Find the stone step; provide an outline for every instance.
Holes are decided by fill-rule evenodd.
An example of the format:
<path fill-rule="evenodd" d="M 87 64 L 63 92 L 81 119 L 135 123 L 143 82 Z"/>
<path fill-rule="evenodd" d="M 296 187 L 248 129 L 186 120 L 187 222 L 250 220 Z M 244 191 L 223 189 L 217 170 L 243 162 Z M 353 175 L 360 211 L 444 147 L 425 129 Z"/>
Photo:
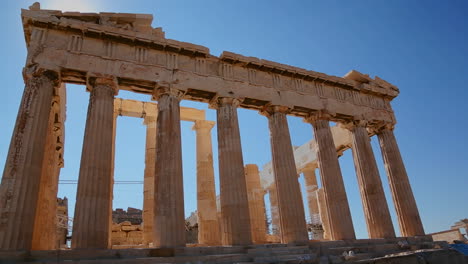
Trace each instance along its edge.
<path fill-rule="evenodd" d="M 346 250 L 346 252 L 353 251 L 356 253 L 364 253 L 369 252 L 369 246 L 347 246 L 343 247 L 339 247 L 329 248 L 322 249 L 321 255 L 339 255 L 341 256 Z"/>
<path fill-rule="evenodd" d="M 243 246 L 234 246 L 228 247 L 214 246 L 212 247 L 196 247 L 188 248 L 176 249 L 175 254 L 175 256 L 188 256 L 209 255 L 233 254 L 242 254 L 247 253 L 247 248 Z"/>
<path fill-rule="evenodd" d="M 297 260 L 297 263 L 312 263 L 316 261 L 317 259 L 317 255 L 315 254 L 292 254 L 290 255 L 284 255 L 264 256 L 260 256 L 254 257 L 254 262 L 257 263 L 293 263 Z"/>
<path fill-rule="evenodd" d="M 308 250 L 299 250 L 301 251 L 297 251 L 273 252 L 260 252 L 249 254 L 248 255 L 254 258 L 256 257 L 260 257 L 264 256 L 269 257 L 288 255 L 301 255 L 312 254 L 316 254 L 312 251 Z"/>
<path fill-rule="evenodd" d="M 351 257 L 345 257 L 343 258 L 347 261 L 358 261 L 363 260 L 370 259 L 374 257 L 374 255 L 370 253 L 358 253 Z"/>
<path fill-rule="evenodd" d="M 183 264 L 188 263 L 199 263 L 208 264 L 225 263 L 225 264 L 249 262 L 253 259 L 245 254 L 224 254 L 222 255 L 196 256 L 163 257 L 147 257 L 143 258 L 121 259 L 114 259 L 72 260 L 74 261 L 66 260 L 54 260 L 44 261 L 24 262 L 24 264 L 56 264 L 60 263 L 67 264 L 135 264 L 154 264 L 177 263 Z"/>
<path fill-rule="evenodd" d="M 287 247 L 288 245 L 289 244 L 277 243 L 272 243 L 270 244 L 260 244 L 252 245 L 248 246 L 249 249 L 264 248 L 270 248 Z"/>
<path fill-rule="evenodd" d="M 361 245 L 349 246 L 341 247 L 327 248 L 322 249 L 321 254 L 326 255 L 342 255 L 345 251 L 347 252 L 352 251 L 357 254 L 360 253 L 380 253 L 387 254 L 392 252 L 396 252 L 401 250 L 400 246 L 397 244 L 392 243 L 390 244 L 385 244 L 365 245 Z"/>
<path fill-rule="evenodd" d="M 395 243 L 396 244 L 380 244 L 374 245 L 369 247 L 369 252 L 379 252 L 388 253 L 397 251 L 401 250 L 400 246 L 399 245 Z"/>
<path fill-rule="evenodd" d="M 132 259 L 175 257 L 188 257 L 222 255 L 243 254 L 247 253 L 246 247 L 235 246 L 231 247 L 211 247 L 189 248 L 184 248 L 166 249 L 162 248 L 140 249 L 123 249 L 117 250 L 113 249 L 103 250 L 95 250 L 91 249 L 87 250 L 62 250 L 44 251 L 18 252 L 14 254 L 7 255 L 2 252 L 0 259 L 3 258 L 20 261 L 26 258 L 30 261 L 42 260 L 43 261 L 60 259 L 61 260 L 69 260 L 67 261 L 80 260 L 109 259 Z"/>
<path fill-rule="evenodd" d="M 247 252 L 249 254 L 255 254 L 259 253 L 261 254 L 270 252 L 283 253 L 291 252 L 292 253 L 297 252 L 308 251 L 311 249 L 307 246 L 291 246 L 287 247 L 282 247 L 264 248 L 260 248 L 248 249 Z"/>

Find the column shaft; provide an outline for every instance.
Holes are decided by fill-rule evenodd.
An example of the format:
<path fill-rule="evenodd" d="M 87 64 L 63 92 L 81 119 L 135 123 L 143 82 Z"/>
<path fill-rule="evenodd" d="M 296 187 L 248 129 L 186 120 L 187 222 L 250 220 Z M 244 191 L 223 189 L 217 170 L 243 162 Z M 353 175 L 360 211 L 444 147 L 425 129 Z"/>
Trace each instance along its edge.
<path fill-rule="evenodd" d="M 196 146 L 197 168 L 197 204 L 198 226 L 198 244 L 203 245 L 220 245 L 221 243 L 220 229 L 217 214 L 216 201 L 215 184 L 213 162 L 212 144 L 211 135 L 211 130 L 215 123 L 216 122 L 199 120 L 200 121 L 195 121 L 193 128 L 196 132 Z"/>
<path fill-rule="evenodd" d="M 177 90 L 161 89 L 158 98 L 158 111 L 156 136 L 156 157 L 154 183 L 154 198 L 153 243 L 155 247 L 181 247 L 185 246 L 185 228 L 184 205 L 182 164 L 181 134 L 180 119 L 180 108 L 179 106 L 181 95 Z"/>
<path fill-rule="evenodd" d="M 145 158 L 144 181 L 144 189 L 143 212 L 143 242 L 146 244 L 152 243 L 153 239 L 153 231 L 154 209 L 154 185 L 155 181 L 154 178 L 155 174 L 156 154 L 156 117 L 150 117 L 146 116 L 144 121 L 146 128 L 146 137 Z"/>
<path fill-rule="evenodd" d="M 57 106 L 54 110 L 50 112 L 48 129 L 46 137 L 46 148 L 44 153 L 44 157 L 36 211 L 32 246 L 32 250 L 52 250 L 57 248 L 56 236 L 57 234 L 57 203 L 58 181 L 60 168 L 59 165 L 59 158 L 57 150 L 57 136 L 55 132 L 55 115 L 58 114 L 56 110 Z M 58 102 L 54 102 L 55 106 Z"/>
<path fill-rule="evenodd" d="M 400 230 L 402 236 L 411 236 L 424 235 L 424 230 L 416 203 L 408 177 L 395 137 L 392 130 L 384 128 L 378 135 L 382 154 L 389 182 L 393 200 L 396 210 L 398 218 Z"/>
<path fill-rule="evenodd" d="M 32 77 L 25 67 L 25 87 L 9 149 L 0 187 L 0 249 L 7 250 L 31 249 L 35 217 L 45 153 L 48 128 L 54 90 L 58 82 L 58 74 L 49 71 L 43 72 L 36 71 Z"/>
<path fill-rule="evenodd" d="M 221 221 L 223 233 L 222 240 L 222 245 L 247 245 L 252 243 L 250 226 L 248 202 L 244 170 L 243 159 L 237 113 L 237 100 L 229 98 L 221 98 L 217 103 L 217 116 L 219 169 L 220 185 Z"/>
<path fill-rule="evenodd" d="M 317 193 L 316 193 L 318 189 L 317 181 L 314 167 L 308 167 L 303 170 L 303 172 L 306 190 L 306 195 L 308 203 L 309 210 L 311 222 L 313 224 L 320 224 L 320 218 L 318 202 L 317 197 Z"/>
<path fill-rule="evenodd" d="M 360 125 L 353 125 L 350 129 L 352 133 L 352 148 L 355 167 L 360 189 L 361 197 L 365 215 L 369 238 L 394 238 L 395 234 L 389 211 L 377 166 L 372 148 L 370 144 L 370 140 L 366 128 Z"/>
<path fill-rule="evenodd" d="M 331 240 L 330 231 L 330 222 L 328 218 L 329 215 L 327 211 L 328 211 L 328 206 L 327 206 L 324 194 L 323 188 L 319 188 L 316 193 L 319 207 L 320 219 L 321 219 L 322 227 L 324 232 L 323 235 L 323 239 L 327 240 Z"/>
<path fill-rule="evenodd" d="M 105 79 L 96 79 L 91 90 L 82 153 L 75 210 L 72 238 L 72 248 L 109 248 L 110 220 L 112 193 L 111 187 L 112 181 L 114 117 L 114 106 L 115 84 L 113 80 Z"/>
<path fill-rule="evenodd" d="M 113 124 L 112 145 L 112 155 L 111 176 L 111 180 L 109 181 L 110 185 L 110 191 L 109 189 L 110 195 L 109 204 L 108 208 L 109 212 L 109 226 L 108 245 L 112 246 L 112 230 L 113 220 L 112 215 L 113 209 L 113 205 L 114 191 L 113 193 L 114 185 L 115 163 L 115 143 L 116 139 L 117 121 L 118 114 L 114 111 L 113 118 Z"/>
<path fill-rule="evenodd" d="M 266 243 L 266 220 L 264 198 L 264 191 L 261 185 L 259 171 L 257 165 L 253 164 L 247 164 L 245 167 L 245 173 L 247 189 L 249 206 L 250 221 L 251 225 L 253 243 L 258 244 Z"/>
<path fill-rule="evenodd" d="M 297 172 L 295 164 L 293 151 L 286 117 L 285 110 L 275 106 L 274 109 L 270 109 L 269 113 L 267 114 L 269 121 L 273 168 L 278 201 L 281 230 L 282 243 L 301 242 L 308 241 L 308 236 L 303 205 L 300 188 L 297 178 Z"/>
<path fill-rule="evenodd" d="M 327 209 L 330 226 L 330 237 L 332 240 L 355 239 L 355 235 L 345 189 L 337 154 L 336 148 L 333 139 L 328 120 L 316 119 L 318 120 L 310 120 L 313 124 L 315 138 L 318 149 L 317 154 L 322 184 L 324 193 L 325 203 L 328 207 Z"/>

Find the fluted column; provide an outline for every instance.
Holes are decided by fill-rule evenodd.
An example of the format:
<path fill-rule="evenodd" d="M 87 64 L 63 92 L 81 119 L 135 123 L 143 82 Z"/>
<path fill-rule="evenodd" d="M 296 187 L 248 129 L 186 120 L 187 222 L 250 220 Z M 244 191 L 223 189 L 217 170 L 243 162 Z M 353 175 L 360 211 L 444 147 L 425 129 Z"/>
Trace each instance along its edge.
<path fill-rule="evenodd" d="M 264 194 L 265 192 L 261 185 L 260 181 L 260 177 L 259 173 L 258 166 L 254 164 L 247 164 L 245 167 L 245 173 L 247 189 L 249 206 L 250 221 L 251 225 L 253 243 L 257 244 L 266 243 L 266 220 L 264 198 Z"/>
<path fill-rule="evenodd" d="M 203 245 L 220 245 L 221 241 L 220 230 L 217 215 L 216 201 L 215 184 L 213 162 L 213 154 L 212 149 L 211 130 L 216 123 L 212 121 L 196 120 L 192 129 L 196 131 L 196 146 L 197 168 L 197 204 L 198 226 L 198 244 Z"/>
<path fill-rule="evenodd" d="M 119 115 L 115 110 L 115 106 L 114 104 L 113 125 L 112 146 L 112 157 L 111 176 L 111 180 L 109 181 L 110 185 L 109 190 L 111 196 L 109 200 L 109 204 L 108 208 L 109 212 L 109 230 L 108 243 L 111 247 L 112 245 L 112 232 L 113 218 L 112 220 L 113 205 L 114 191 L 113 193 L 114 187 L 115 165 L 115 142 L 116 138 L 117 122 L 117 118 Z"/>
<path fill-rule="evenodd" d="M 117 90 L 115 81 L 111 78 L 92 78 L 89 82 L 90 96 L 82 153 L 74 218 L 72 238 L 72 248 L 109 248 L 109 243 L 110 219 L 112 195 L 112 190 L 111 186 L 112 182 L 114 118 L 114 97 Z"/>
<path fill-rule="evenodd" d="M 268 189 L 270 203 L 271 217 L 272 232 L 274 236 L 275 235 L 279 236 L 281 232 L 280 228 L 279 211 L 278 201 L 277 196 L 276 185 L 273 183 L 269 190 Z"/>
<path fill-rule="evenodd" d="M 376 131 L 378 137 L 391 191 L 393 200 L 398 218 L 401 235 L 406 237 L 410 236 L 425 235 L 424 230 L 408 176 L 393 131 L 393 125 L 387 125 L 382 127 L 381 127 Z"/>
<path fill-rule="evenodd" d="M 44 70 L 37 70 L 33 68 L 24 68 L 25 87 L 7 157 L 0 187 L 0 249 L 7 250 L 31 249 L 33 236 L 34 223 L 40 186 L 43 164 L 46 148 L 46 141 L 49 124 L 49 116 L 51 111 L 54 88 L 59 85 L 59 78 L 58 73 Z"/>
<path fill-rule="evenodd" d="M 395 233 L 380 177 L 375 158 L 367 131 L 365 127 L 365 122 L 360 121 L 357 121 L 342 125 L 350 131 L 352 136 L 352 149 L 356 173 L 358 180 L 362 203 L 364 210 L 369 238 L 395 238 Z"/>
<path fill-rule="evenodd" d="M 146 126 L 146 137 L 145 158 L 144 181 L 143 216 L 143 240 L 144 244 L 152 243 L 153 239 L 153 229 L 154 207 L 154 178 L 155 174 L 156 154 L 156 116 L 146 116 L 144 119 L 144 123 Z"/>
<path fill-rule="evenodd" d="M 32 246 L 32 250 L 52 250 L 57 248 L 56 238 L 57 232 L 57 202 L 58 182 L 60 169 L 59 162 L 59 150 L 62 146 L 58 139 L 56 131 L 58 129 L 59 120 L 55 120 L 56 115 L 61 116 L 59 104 L 60 99 L 56 96 L 53 103 L 53 110 L 50 112 L 48 129 L 46 137 L 46 147 L 44 157 L 36 211 Z M 60 89 L 65 89 L 65 87 L 61 87 Z"/>
<path fill-rule="evenodd" d="M 309 117 L 305 120 L 313 125 L 314 134 L 318 150 L 317 155 L 324 195 L 324 199 L 327 206 L 328 217 L 330 225 L 330 237 L 332 240 L 355 239 L 355 234 L 343 180 L 336 150 L 327 115 L 321 113 Z"/>
<path fill-rule="evenodd" d="M 318 186 L 315 172 L 316 166 L 308 165 L 308 166 L 304 168 L 302 172 L 303 172 L 306 190 L 306 195 L 308 203 L 309 210 L 311 222 L 313 224 L 320 224 L 320 216 L 317 195 Z"/>
<path fill-rule="evenodd" d="M 315 225 L 321 224 L 320 218 L 320 214 L 318 202 L 317 191 L 318 191 L 317 178 L 315 174 L 315 170 L 317 167 L 317 165 L 309 165 L 303 169 L 302 172 L 304 176 L 304 180 L 306 189 L 307 205 L 309 206 L 310 222 Z"/>
<path fill-rule="evenodd" d="M 288 108 L 280 106 L 270 106 L 262 113 L 268 117 L 269 122 L 272 159 L 273 169 L 278 201 L 281 230 L 281 237 L 282 243 L 301 242 L 308 241 L 308 236 L 303 205 L 300 188 L 297 178 L 297 173 L 286 115 Z"/>
<path fill-rule="evenodd" d="M 156 137 L 156 157 L 154 183 L 154 198 L 153 243 L 155 247 L 181 247 L 185 246 L 185 228 L 184 205 L 182 164 L 181 132 L 180 121 L 180 101 L 183 94 L 180 90 L 165 88 L 160 88 L 155 91 L 155 97 L 158 101 L 158 111 Z"/>
<path fill-rule="evenodd" d="M 329 216 L 328 212 L 328 208 L 325 199 L 324 192 L 323 188 L 319 188 L 316 193 L 319 207 L 320 219 L 321 219 L 322 227 L 324 232 L 323 235 L 323 239 L 328 240 L 332 239 L 331 238 L 330 233 L 330 222 L 328 216 Z"/>
<path fill-rule="evenodd" d="M 217 108 L 218 149 L 220 186 L 221 221 L 222 229 L 222 245 L 247 245 L 252 243 L 248 202 L 245 178 L 239 127 L 237 113 L 238 100 L 231 98 L 218 98 L 212 103 L 212 107 Z"/>

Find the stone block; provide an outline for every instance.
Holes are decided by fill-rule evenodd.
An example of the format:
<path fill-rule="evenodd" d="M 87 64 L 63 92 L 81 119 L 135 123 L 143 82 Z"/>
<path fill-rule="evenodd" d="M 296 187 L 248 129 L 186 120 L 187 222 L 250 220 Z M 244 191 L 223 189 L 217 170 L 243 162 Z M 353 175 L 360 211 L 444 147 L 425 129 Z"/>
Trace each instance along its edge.
<path fill-rule="evenodd" d="M 126 231 L 127 232 L 131 231 L 135 231 L 137 230 L 137 226 L 133 225 L 129 225 L 131 226 L 123 226 L 121 227 L 122 231 Z"/>
<path fill-rule="evenodd" d="M 131 226 L 132 225 L 130 221 L 123 221 L 125 222 L 121 222 L 120 225 L 123 226 Z"/>
<path fill-rule="evenodd" d="M 400 250 L 400 247 L 396 244 L 377 244 L 379 245 L 375 245 L 371 248 L 373 248 L 374 252 L 385 252 L 383 253 L 394 252 Z"/>
<path fill-rule="evenodd" d="M 328 256 L 321 256 L 319 262 L 319 264 L 329 264 L 329 261 Z"/>
<path fill-rule="evenodd" d="M 127 233 L 126 232 L 118 231 L 116 232 L 112 232 L 111 234 L 111 238 L 125 238 L 127 237 Z"/>
<path fill-rule="evenodd" d="M 330 255 L 329 258 L 329 263 L 334 264 L 339 264 L 344 262 L 343 257 L 339 256 Z"/>
<path fill-rule="evenodd" d="M 174 248 L 155 248 L 150 250 L 149 255 L 151 257 L 173 257 L 174 255 Z"/>
<path fill-rule="evenodd" d="M 129 238 L 139 238 L 141 239 L 143 235 L 143 232 L 141 231 L 131 231 L 133 232 L 128 232 L 128 234 L 127 234 Z"/>

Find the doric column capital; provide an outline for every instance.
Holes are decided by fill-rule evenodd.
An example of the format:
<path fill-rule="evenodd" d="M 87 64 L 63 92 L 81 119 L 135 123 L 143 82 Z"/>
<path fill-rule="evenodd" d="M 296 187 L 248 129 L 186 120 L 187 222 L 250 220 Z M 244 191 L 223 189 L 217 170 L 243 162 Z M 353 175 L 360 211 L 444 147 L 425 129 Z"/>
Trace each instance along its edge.
<path fill-rule="evenodd" d="M 23 68 L 23 78 L 25 83 L 31 80 L 32 79 L 40 77 L 45 77 L 52 81 L 54 83 L 54 87 L 59 87 L 61 83 L 61 76 L 60 71 L 51 70 L 49 69 L 41 68 L 35 65 L 30 65 L 32 66 L 27 66 Z"/>
<path fill-rule="evenodd" d="M 227 104 L 232 105 L 237 108 L 240 104 L 242 101 L 241 99 L 229 97 L 221 97 L 215 96 L 209 103 L 209 108 L 214 109 L 218 109 L 220 106 L 225 105 Z"/>
<path fill-rule="evenodd" d="M 265 115 L 263 116 L 269 117 L 275 113 L 279 112 L 280 113 L 288 114 L 291 110 L 292 109 L 286 106 L 276 105 L 266 105 L 260 112 L 260 114 Z"/>
<path fill-rule="evenodd" d="M 367 126 L 368 132 L 372 134 L 379 134 L 384 130 L 388 130 L 392 131 L 394 129 L 395 123 L 391 122 L 383 122 L 383 121 L 381 122 L 373 123 Z"/>
<path fill-rule="evenodd" d="M 92 76 L 92 75 L 87 77 L 87 91 L 91 92 L 95 87 L 105 87 L 109 89 L 112 92 L 113 96 L 117 95 L 119 90 L 118 87 L 117 79 L 113 76 Z"/>
<path fill-rule="evenodd" d="M 355 131 L 353 130 L 357 127 L 367 127 L 368 125 L 368 121 L 363 119 L 355 119 L 351 120 L 347 121 L 349 122 L 345 122 L 339 123 L 339 126 L 350 131 Z"/>
<path fill-rule="evenodd" d="M 304 122 L 309 123 L 313 125 L 316 121 L 321 120 L 325 120 L 330 121 L 332 118 L 332 113 L 329 112 L 325 110 L 322 110 L 315 112 L 304 118 Z"/>
<path fill-rule="evenodd" d="M 196 120 L 194 123 L 193 127 L 192 125 L 192 130 L 199 131 L 207 131 L 209 132 L 214 127 L 215 123 L 214 121 L 202 120 Z"/>
<path fill-rule="evenodd" d="M 185 94 L 185 92 L 181 90 L 173 88 L 165 87 L 157 87 L 153 90 L 152 99 L 153 100 L 158 100 L 164 95 L 168 95 L 177 99 L 180 101 L 183 97 Z"/>

